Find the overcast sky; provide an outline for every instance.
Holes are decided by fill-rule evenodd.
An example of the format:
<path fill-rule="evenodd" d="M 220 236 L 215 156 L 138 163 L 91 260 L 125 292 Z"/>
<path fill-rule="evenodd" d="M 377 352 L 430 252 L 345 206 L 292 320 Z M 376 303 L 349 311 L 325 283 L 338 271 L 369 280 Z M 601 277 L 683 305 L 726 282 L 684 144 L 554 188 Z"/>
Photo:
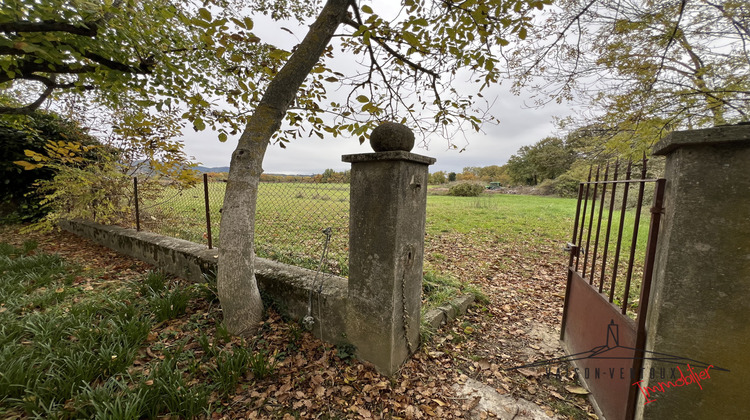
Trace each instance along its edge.
<path fill-rule="evenodd" d="M 461 172 L 462 168 L 469 166 L 503 165 L 521 146 L 532 144 L 547 136 L 555 134 L 553 116 L 563 117 L 570 113 L 565 105 L 550 104 L 541 109 L 530 108 L 525 105 L 530 99 L 513 95 L 508 91 L 511 81 L 482 92 L 484 96 L 491 104 L 494 97 L 498 98 L 490 110 L 491 114 L 500 119 L 500 125 L 485 124 L 483 128 L 484 133 L 466 132 L 465 136 L 468 143 L 463 152 L 459 153 L 464 141 L 459 135 L 454 141 L 460 149 L 449 149 L 446 140 L 439 137 L 424 139 L 417 136 L 414 153 L 435 157 L 437 161 L 429 171 Z M 349 164 L 341 162 L 341 155 L 373 152 L 368 143 L 360 145 L 356 138 L 327 138 L 322 140 L 316 137 L 308 139 L 300 139 L 290 142 L 285 150 L 276 145 L 270 145 L 265 157 L 263 168 L 266 173 L 289 174 L 308 174 L 321 173 L 329 167 L 338 171 L 349 169 Z M 187 127 L 184 134 L 185 152 L 203 166 L 212 167 L 229 166 L 231 154 L 236 146 L 238 135 L 224 143 L 219 142 L 216 134 L 208 130 L 197 134 Z M 289 23 L 279 24 L 263 18 L 255 18 L 254 33 L 264 40 L 273 39 L 275 45 L 288 50 L 303 38 L 307 27 L 296 27 Z M 328 62 L 333 67 L 347 65 L 344 57 L 337 57 L 335 63 Z M 378 2 L 376 11 L 383 15 L 384 2 Z M 295 35 L 279 30 L 279 26 L 291 28 Z"/>
<path fill-rule="evenodd" d="M 428 139 L 428 149 L 423 148 L 420 137 L 413 152 L 437 158 L 436 164 L 431 167 L 430 171 L 460 172 L 466 166 L 503 165 L 521 146 L 532 144 L 556 132 L 551 117 L 567 114 L 567 109 L 561 106 L 548 106 L 542 109 L 526 109 L 521 98 L 505 93 L 499 97 L 491 112 L 501 120 L 500 125 L 484 125 L 484 133 L 466 132 L 468 144 L 463 152 L 447 148 L 446 140 L 440 138 Z M 372 153 L 369 143 L 360 144 L 356 138 L 332 138 L 320 139 L 315 136 L 309 139 L 299 139 L 287 144 L 287 149 L 282 149 L 276 145 L 269 146 L 263 165 L 265 173 L 304 174 L 322 173 L 327 167 L 338 171 L 349 169 L 349 164 L 341 162 L 341 154 Z M 185 140 L 187 154 L 193 157 L 204 166 L 212 167 L 229 166 L 231 154 L 236 146 L 237 138 L 231 138 L 225 143 L 219 142 L 215 134 L 208 131 L 196 133 L 186 131 Z M 501 85 L 497 91 L 503 91 Z"/>

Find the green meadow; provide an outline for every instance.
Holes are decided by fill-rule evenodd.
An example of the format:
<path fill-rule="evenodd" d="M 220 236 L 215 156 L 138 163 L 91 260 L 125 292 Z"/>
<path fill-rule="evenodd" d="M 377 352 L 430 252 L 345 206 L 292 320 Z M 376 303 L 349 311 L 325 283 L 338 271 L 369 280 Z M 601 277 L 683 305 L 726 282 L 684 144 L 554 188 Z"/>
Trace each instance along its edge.
<path fill-rule="evenodd" d="M 258 198 L 255 244 L 259 256 L 313 269 L 318 269 L 324 249 L 326 253 L 325 272 L 348 276 L 349 185 L 333 183 L 261 183 Z M 457 197 L 440 195 L 431 187 L 427 202 L 427 241 L 448 233 L 461 235 L 462 241 L 489 240 L 498 244 L 515 244 L 531 254 L 552 243 L 562 246 L 571 240 L 576 206 L 576 199 L 539 196 L 486 193 L 478 197 Z M 158 199 L 142 205 L 141 225 L 145 229 L 207 245 L 207 233 L 203 184 L 190 189 L 181 191 L 166 189 Z M 591 221 L 591 205 L 595 204 L 597 216 L 600 201 L 589 202 L 581 244 L 588 253 L 588 261 L 593 259 L 597 228 L 601 239 L 596 247 L 598 274 L 604 248 L 604 238 L 608 223 L 607 199 L 601 226 L 597 226 L 597 218 Z M 625 215 L 618 268 L 616 296 L 622 295 L 636 211 L 629 209 Z M 213 245 L 220 246 L 220 211 L 226 183 L 213 181 L 209 186 L 209 204 Z M 643 212 L 634 257 L 633 283 L 638 284 L 647 239 L 648 213 Z M 615 210 L 610 228 L 610 240 L 607 249 L 609 268 L 613 263 L 621 211 Z M 605 292 L 609 287 L 612 269 L 608 268 L 604 276 Z M 633 288 L 629 300 L 637 304 L 638 288 Z M 323 232 L 330 226 L 330 238 Z M 589 222 L 592 226 L 590 239 L 588 232 Z M 597 273 L 596 281 L 602 281 Z"/>

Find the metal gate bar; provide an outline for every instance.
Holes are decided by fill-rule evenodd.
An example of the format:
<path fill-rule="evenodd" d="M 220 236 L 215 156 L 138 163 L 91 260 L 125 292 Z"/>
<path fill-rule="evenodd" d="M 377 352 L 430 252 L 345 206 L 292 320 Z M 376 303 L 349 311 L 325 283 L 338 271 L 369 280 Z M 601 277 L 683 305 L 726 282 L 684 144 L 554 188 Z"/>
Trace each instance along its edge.
<path fill-rule="evenodd" d="M 570 354 L 584 354 L 593 347 L 599 351 L 617 353 L 618 357 L 605 362 L 601 359 L 591 358 L 577 362 L 582 367 L 600 367 L 607 363 L 619 366 L 630 365 L 630 375 L 641 370 L 645 342 L 645 324 L 658 232 L 663 209 L 664 179 L 647 179 L 647 160 L 644 155 L 641 165 L 640 179 L 630 179 L 634 162 L 628 162 L 624 179 L 617 179 L 620 172 L 620 161 L 605 166 L 602 176 L 602 167 L 591 168 L 587 182 L 580 183 L 572 239 L 567 248 L 570 252 L 567 284 L 561 332 L 561 338 Z M 608 420 L 633 418 L 637 391 L 630 382 L 608 383 L 601 382 L 587 382 L 594 399 L 601 402 L 600 409 Z M 654 198 L 646 246 L 639 249 L 638 242 L 642 208 L 647 184 L 654 184 Z M 628 318 L 628 310 L 634 305 L 629 298 L 639 252 L 643 252 L 643 270 L 637 311 Z M 637 199 L 633 210 L 628 212 L 628 201 L 631 185 L 638 188 Z M 618 289 L 618 273 L 626 276 L 621 294 Z M 632 212 L 633 230 L 624 229 L 630 212 Z M 619 219 L 615 214 L 615 204 L 620 199 Z M 620 257 L 627 251 L 627 263 L 622 266 Z M 611 236 L 614 222 L 617 230 L 616 239 Z M 630 239 L 630 249 L 625 249 L 624 239 Z M 606 228 L 602 231 L 602 221 L 607 217 Z M 621 197 L 618 195 L 620 183 L 622 187 Z M 605 206 L 609 193 L 609 204 Z M 618 331 L 612 338 L 612 331 Z M 611 168 L 613 175 L 609 178 Z"/>

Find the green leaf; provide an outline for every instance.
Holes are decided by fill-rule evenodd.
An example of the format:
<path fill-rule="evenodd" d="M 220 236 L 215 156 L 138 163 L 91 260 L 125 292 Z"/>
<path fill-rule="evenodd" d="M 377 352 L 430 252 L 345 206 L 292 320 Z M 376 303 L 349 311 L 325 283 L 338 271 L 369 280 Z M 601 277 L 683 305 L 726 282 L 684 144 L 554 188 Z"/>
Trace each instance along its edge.
<path fill-rule="evenodd" d="M 360 7 L 361 11 L 362 11 L 366 13 L 371 14 L 373 13 L 373 10 L 367 5 L 363 5 Z"/>
<path fill-rule="evenodd" d="M 360 103 L 365 103 L 369 102 L 369 98 L 368 97 L 364 95 L 361 95 L 356 98 Z"/>
<path fill-rule="evenodd" d="M 199 15 L 202 19 L 206 21 L 210 21 L 212 20 L 212 16 L 210 12 L 205 8 L 200 8 L 198 11 Z"/>
<path fill-rule="evenodd" d="M 193 122 L 193 126 L 196 131 L 201 131 L 205 129 L 206 127 L 205 122 L 199 117 L 197 117 Z"/>
<path fill-rule="evenodd" d="M 417 36 L 410 32 L 406 31 L 405 31 L 402 36 L 405 41 L 415 48 L 416 48 L 420 47 L 420 43 L 418 38 L 417 37 Z"/>
<path fill-rule="evenodd" d="M 276 49 L 274 50 L 268 54 L 268 57 L 273 59 L 280 60 L 284 60 L 288 58 L 290 54 L 290 53 L 284 50 L 280 49 Z"/>
<path fill-rule="evenodd" d="M 233 18 L 230 18 L 231 21 L 238 26 L 244 29 L 247 29 L 244 22 L 238 19 L 231 17 Z"/>

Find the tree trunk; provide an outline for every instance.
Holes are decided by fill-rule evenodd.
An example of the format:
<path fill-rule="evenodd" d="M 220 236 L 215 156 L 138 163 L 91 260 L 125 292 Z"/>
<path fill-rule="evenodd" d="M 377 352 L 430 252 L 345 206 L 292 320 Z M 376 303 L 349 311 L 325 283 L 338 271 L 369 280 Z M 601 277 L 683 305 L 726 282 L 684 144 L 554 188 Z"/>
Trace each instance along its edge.
<path fill-rule="evenodd" d="M 222 213 L 217 283 L 225 324 L 229 332 L 235 335 L 248 336 L 254 334 L 262 318 L 263 308 L 254 272 L 254 240 L 256 203 L 264 154 L 272 136 L 280 127 L 283 117 L 294 100 L 298 89 L 323 54 L 335 31 L 346 16 L 349 0 L 328 0 L 320 14 L 295 52 L 269 84 L 259 104 L 251 116 L 232 156 Z"/>

